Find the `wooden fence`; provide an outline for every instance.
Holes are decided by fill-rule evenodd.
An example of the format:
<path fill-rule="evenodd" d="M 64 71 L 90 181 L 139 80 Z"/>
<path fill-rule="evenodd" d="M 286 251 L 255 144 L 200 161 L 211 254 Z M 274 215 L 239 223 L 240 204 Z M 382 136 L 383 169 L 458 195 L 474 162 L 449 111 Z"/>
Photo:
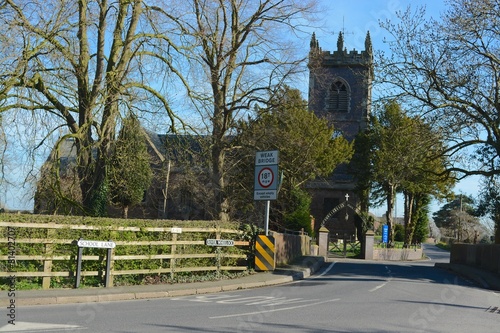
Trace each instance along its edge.
<path fill-rule="evenodd" d="M 16 279 L 23 278 L 42 278 L 42 289 L 50 288 L 51 278 L 58 277 L 74 278 L 76 271 L 77 238 L 57 238 L 61 230 L 80 231 L 103 231 L 113 239 L 91 239 L 103 241 L 111 240 L 117 245 L 111 252 L 110 286 L 113 286 L 113 277 L 127 275 L 151 275 L 166 274 L 173 278 L 175 273 L 186 272 L 211 271 L 242 271 L 248 268 L 247 261 L 249 242 L 237 239 L 241 237 L 242 231 L 233 229 L 225 229 L 217 227 L 184 227 L 180 228 L 172 227 L 119 227 L 83 225 L 74 225 L 50 223 L 28 223 L 0 222 L 0 229 L 12 230 L 14 235 L 0 239 L 0 267 L 7 267 L 10 259 L 14 258 L 17 266 L 23 261 L 35 262 L 36 270 L 10 272 L 5 269 L 0 269 L 0 279 L 14 275 Z M 102 276 L 104 271 L 103 263 L 106 250 L 93 248 L 84 250 L 82 261 L 99 261 L 102 267 L 91 270 L 82 269 L 81 276 Z M 164 238 L 160 240 L 119 240 L 122 232 L 135 233 L 159 233 L 153 239 Z M 205 239 L 210 238 L 219 239 L 229 237 L 234 238 L 234 246 L 223 247 L 205 246 Z M 135 269 L 117 269 L 121 262 L 129 262 L 136 261 L 136 266 L 143 266 L 140 261 L 148 263 L 150 267 Z M 37 247 L 41 250 L 37 253 L 24 254 L 25 250 L 18 250 L 22 248 Z M 37 230 L 37 236 L 42 228 L 46 237 L 26 237 L 33 230 Z M 13 242 L 16 249 L 15 253 L 6 253 L 11 246 Z M 68 269 L 54 271 L 54 266 L 64 266 Z M 54 265 L 63 261 L 64 265 Z M 16 237 L 22 233 L 23 237 Z M 140 247 L 141 251 L 134 251 Z"/>

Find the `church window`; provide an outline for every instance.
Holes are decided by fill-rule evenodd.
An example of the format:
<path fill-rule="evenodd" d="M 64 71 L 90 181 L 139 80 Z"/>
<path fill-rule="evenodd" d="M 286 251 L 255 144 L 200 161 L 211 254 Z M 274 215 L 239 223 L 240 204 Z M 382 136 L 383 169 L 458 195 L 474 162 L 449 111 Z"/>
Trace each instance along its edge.
<path fill-rule="evenodd" d="M 337 80 L 331 85 L 329 93 L 328 102 L 328 111 L 333 112 L 341 112 L 345 113 L 349 111 L 349 90 L 347 84 L 341 80 Z"/>

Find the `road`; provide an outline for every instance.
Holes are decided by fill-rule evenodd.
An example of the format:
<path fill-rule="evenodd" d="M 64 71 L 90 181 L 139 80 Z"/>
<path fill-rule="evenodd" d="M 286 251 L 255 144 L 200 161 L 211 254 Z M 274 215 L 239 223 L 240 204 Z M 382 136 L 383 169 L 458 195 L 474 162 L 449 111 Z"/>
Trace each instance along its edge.
<path fill-rule="evenodd" d="M 424 252 L 429 259 L 430 259 L 429 263 L 433 264 L 437 262 L 449 263 L 450 259 L 450 252 L 439 248 L 437 246 L 430 244 L 422 244 L 423 246 Z"/>
<path fill-rule="evenodd" d="M 433 267 L 434 261 L 446 260 L 446 253 L 430 245 L 426 250 L 431 260 L 407 263 L 351 261 L 328 262 L 319 273 L 311 278 L 279 286 L 204 295 L 137 301 L 25 307 L 19 310 L 17 321 L 35 323 L 31 329 L 28 324 L 22 324 L 17 332 L 53 332 L 70 330 L 76 332 L 250 332 L 343 332 L 459 332 L 499 332 L 500 314 L 492 312 L 494 307 L 500 307 L 500 297 L 497 293 L 477 288 L 470 283 L 448 272 Z M 41 323 L 47 323 L 47 330 L 41 330 Z"/>

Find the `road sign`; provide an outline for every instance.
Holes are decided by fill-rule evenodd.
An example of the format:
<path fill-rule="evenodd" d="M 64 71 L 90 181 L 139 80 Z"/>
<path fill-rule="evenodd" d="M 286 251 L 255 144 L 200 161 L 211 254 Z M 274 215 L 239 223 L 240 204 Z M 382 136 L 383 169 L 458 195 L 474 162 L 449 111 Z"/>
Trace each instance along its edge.
<path fill-rule="evenodd" d="M 274 151 L 261 151 L 256 153 L 255 164 L 255 166 L 268 165 L 277 165 L 278 163 L 278 151 L 276 150 Z"/>
<path fill-rule="evenodd" d="M 105 287 L 109 287 L 111 283 L 112 285 L 110 272 L 111 264 L 111 258 L 112 250 L 117 245 L 112 241 L 105 241 L 89 240 L 79 239 L 77 242 L 78 249 L 77 260 L 77 264 L 75 280 L 75 288 L 79 288 L 81 275 L 82 262 L 83 252 L 84 248 L 96 248 L 107 249 L 105 276 Z"/>
<path fill-rule="evenodd" d="M 234 240 L 216 239 L 206 239 L 206 245 L 209 246 L 234 246 Z"/>
<path fill-rule="evenodd" d="M 257 181 L 259 184 L 259 186 L 265 189 L 272 188 L 275 183 L 274 179 L 275 177 L 275 171 L 270 167 L 265 167 L 261 169 L 260 169 L 258 174 L 257 175 Z"/>
<path fill-rule="evenodd" d="M 383 225 L 382 228 L 382 242 L 384 243 L 388 243 L 388 238 L 389 230 L 388 225 Z"/>
<path fill-rule="evenodd" d="M 78 247 L 95 248 L 105 248 L 110 249 L 115 248 L 116 244 L 114 242 L 110 241 L 101 241 L 91 240 L 87 240 L 80 239 L 77 243 Z"/>
<path fill-rule="evenodd" d="M 274 237 L 265 235 L 258 235 L 256 240 L 255 247 L 255 269 L 261 271 L 275 270 L 275 262 L 276 258 L 275 247 L 275 242 Z"/>
<path fill-rule="evenodd" d="M 262 151 L 256 153 L 255 164 L 254 200 L 277 200 L 278 180 L 278 151 Z"/>
<path fill-rule="evenodd" d="M 256 166 L 255 169 L 254 199 L 255 200 L 276 200 L 277 195 L 278 183 L 278 165 L 270 165 L 268 166 Z"/>
<path fill-rule="evenodd" d="M 262 200 L 266 201 L 265 226 L 265 235 L 268 235 L 270 200 L 277 200 L 278 184 L 278 150 L 272 151 L 261 151 L 256 153 L 255 162 L 255 169 L 254 200 Z"/>

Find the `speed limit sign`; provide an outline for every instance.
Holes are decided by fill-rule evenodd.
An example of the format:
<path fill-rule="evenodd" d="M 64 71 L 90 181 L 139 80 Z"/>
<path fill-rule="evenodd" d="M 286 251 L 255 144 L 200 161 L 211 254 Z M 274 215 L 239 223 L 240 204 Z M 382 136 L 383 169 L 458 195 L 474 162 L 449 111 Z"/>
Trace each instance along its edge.
<path fill-rule="evenodd" d="M 257 175 L 259 185 L 263 188 L 269 188 L 274 182 L 275 174 L 274 176 L 273 170 L 269 167 L 263 167 L 259 172 L 258 177 Z"/>

